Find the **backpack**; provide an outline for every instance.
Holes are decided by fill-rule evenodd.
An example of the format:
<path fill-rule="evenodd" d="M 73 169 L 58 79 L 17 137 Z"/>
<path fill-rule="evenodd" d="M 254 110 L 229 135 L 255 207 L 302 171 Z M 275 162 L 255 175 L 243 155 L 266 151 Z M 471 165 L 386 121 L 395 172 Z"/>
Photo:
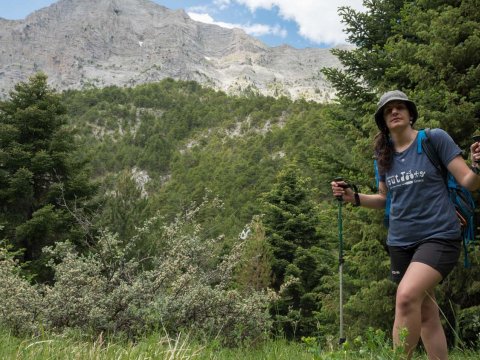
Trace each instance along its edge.
<path fill-rule="evenodd" d="M 461 225 L 464 253 L 464 266 L 468 269 L 471 265 L 468 256 L 468 246 L 473 243 L 475 239 L 475 201 L 471 193 L 465 188 L 458 183 L 452 174 L 448 172 L 447 168 L 442 163 L 433 144 L 430 139 L 430 129 L 419 130 L 417 141 L 417 153 L 421 154 L 423 150 L 431 162 L 441 173 L 445 181 L 450 199 L 453 203 L 455 207 L 457 215 Z M 387 191 L 386 203 L 384 217 L 384 225 L 388 228 L 391 199 L 391 193 Z M 379 184 L 379 179 L 378 165 L 376 160 L 374 160 L 374 165 L 377 188 Z"/>

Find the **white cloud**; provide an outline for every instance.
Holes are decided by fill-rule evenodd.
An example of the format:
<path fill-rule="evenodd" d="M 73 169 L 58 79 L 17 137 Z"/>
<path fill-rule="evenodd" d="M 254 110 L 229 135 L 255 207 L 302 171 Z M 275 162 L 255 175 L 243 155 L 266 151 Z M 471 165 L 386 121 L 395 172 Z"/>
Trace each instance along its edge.
<path fill-rule="evenodd" d="M 287 20 L 291 20 L 297 23 L 299 27 L 299 35 L 316 43 L 323 43 L 333 45 L 346 43 L 346 35 L 343 31 L 343 25 L 338 14 L 338 7 L 343 6 L 349 6 L 358 10 L 364 10 L 362 3 L 364 0 L 298 0 L 294 1 L 290 0 L 231 0 L 246 6 L 253 12 L 257 9 L 262 8 L 270 10 L 277 6 L 280 17 Z M 216 0 L 227 4 L 230 0 Z"/>
<path fill-rule="evenodd" d="M 198 13 L 208 13 L 209 9 L 210 8 L 206 5 L 201 5 L 197 6 L 193 6 L 188 8 L 187 13 L 189 12 Z"/>
<path fill-rule="evenodd" d="M 254 24 L 252 25 L 243 25 L 243 30 L 247 33 L 253 36 L 273 35 L 283 37 L 281 38 L 286 38 L 288 34 L 286 30 L 282 28 L 278 25 L 272 26 L 261 24 Z"/>
<path fill-rule="evenodd" d="M 241 26 L 237 24 L 216 21 L 207 13 L 202 13 L 188 12 L 188 15 L 192 20 L 204 23 L 217 25 L 222 27 L 231 29 L 232 28 L 241 28 Z"/>
<path fill-rule="evenodd" d="M 222 10 L 226 8 L 230 5 L 231 1 L 232 0 L 214 0 L 213 3 L 216 6 L 220 9 Z"/>
<path fill-rule="evenodd" d="M 204 23 L 217 25 L 226 28 L 239 28 L 244 30 L 248 34 L 253 36 L 272 35 L 279 36 L 283 38 L 287 37 L 287 31 L 278 25 L 273 26 L 262 24 L 238 24 L 223 22 L 215 21 L 208 13 L 204 13 L 188 12 L 189 17 L 193 20 Z"/>

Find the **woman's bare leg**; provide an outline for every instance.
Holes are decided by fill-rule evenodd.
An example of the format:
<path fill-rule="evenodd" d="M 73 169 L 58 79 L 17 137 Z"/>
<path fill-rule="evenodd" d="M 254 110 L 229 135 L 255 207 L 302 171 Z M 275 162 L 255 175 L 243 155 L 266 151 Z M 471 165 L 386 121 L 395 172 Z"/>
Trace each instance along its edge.
<path fill-rule="evenodd" d="M 424 301 L 427 296 L 427 292 L 432 293 L 435 286 L 441 281 L 442 277 L 440 273 L 428 265 L 417 262 L 411 262 L 397 289 L 396 299 L 395 318 L 393 330 L 393 339 L 395 347 L 404 345 L 408 360 L 410 359 L 415 348 L 420 338 L 422 327 L 422 308 Z M 403 328 L 407 329 L 408 333 L 404 344 L 401 343 L 400 332 Z"/>
<path fill-rule="evenodd" d="M 434 293 L 431 290 L 425 298 L 421 310 L 422 315 L 421 334 L 422 342 L 428 355 L 428 360 L 444 360 L 448 359 L 448 348 L 445 333 L 440 320 L 438 304 L 436 302 Z"/>

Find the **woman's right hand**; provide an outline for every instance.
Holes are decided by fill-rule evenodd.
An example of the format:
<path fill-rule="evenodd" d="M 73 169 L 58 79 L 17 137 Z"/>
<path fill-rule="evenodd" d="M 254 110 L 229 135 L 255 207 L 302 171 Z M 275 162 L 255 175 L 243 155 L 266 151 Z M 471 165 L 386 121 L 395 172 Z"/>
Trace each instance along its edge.
<path fill-rule="evenodd" d="M 342 180 L 343 181 L 332 181 L 331 184 L 332 191 L 333 195 L 337 198 L 341 197 L 344 201 L 353 203 L 354 201 L 354 193 L 352 189 L 350 188 L 346 182 Z"/>

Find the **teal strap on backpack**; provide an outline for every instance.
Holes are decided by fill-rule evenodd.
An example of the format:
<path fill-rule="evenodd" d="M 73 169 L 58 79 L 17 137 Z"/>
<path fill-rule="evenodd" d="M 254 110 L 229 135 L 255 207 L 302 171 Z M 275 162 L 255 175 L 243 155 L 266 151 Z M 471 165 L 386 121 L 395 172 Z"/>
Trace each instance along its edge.
<path fill-rule="evenodd" d="M 468 269 L 471 265 L 468 255 L 468 246 L 475 241 L 475 202 L 471 193 L 465 188 L 458 184 L 455 178 L 448 171 L 441 161 L 435 148 L 429 137 L 430 129 L 424 130 L 419 130 L 417 138 L 417 153 L 420 154 L 424 151 L 431 162 L 440 172 L 445 180 L 450 199 L 454 205 L 459 219 L 462 225 L 462 233 L 464 252 L 464 266 Z M 389 217 L 391 201 L 391 194 L 387 191 L 386 203 L 384 217 L 384 224 L 387 228 L 389 224 Z M 374 159 L 374 165 L 377 188 L 379 187 L 380 178 L 377 161 Z"/>
<path fill-rule="evenodd" d="M 387 191 L 386 197 L 386 201 L 384 215 L 383 222 L 384 226 L 388 228 L 389 224 L 389 217 L 391 201 L 391 193 Z M 376 180 L 377 190 L 379 187 L 380 179 L 380 175 L 378 169 L 378 164 L 376 158 L 374 161 L 375 178 Z"/>
<path fill-rule="evenodd" d="M 447 187 L 450 199 L 455 207 L 457 215 L 461 224 L 464 253 L 464 266 L 469 269 L 471 265 L 468 255 L 468 248 L 475 240 L 475 231 L 476 227 L 475 222 L 475 201 L 470 191 L 459 184 L 451 173 L 447 169 L 441 161 L 435 148 L 435 144 L 431 141 L 429 135 L 431 129 L 427 129 L 418 131 L 423 133 L 421 141 L 422 148 L 429 159 L 432 163 L 442 174 Z"/>

